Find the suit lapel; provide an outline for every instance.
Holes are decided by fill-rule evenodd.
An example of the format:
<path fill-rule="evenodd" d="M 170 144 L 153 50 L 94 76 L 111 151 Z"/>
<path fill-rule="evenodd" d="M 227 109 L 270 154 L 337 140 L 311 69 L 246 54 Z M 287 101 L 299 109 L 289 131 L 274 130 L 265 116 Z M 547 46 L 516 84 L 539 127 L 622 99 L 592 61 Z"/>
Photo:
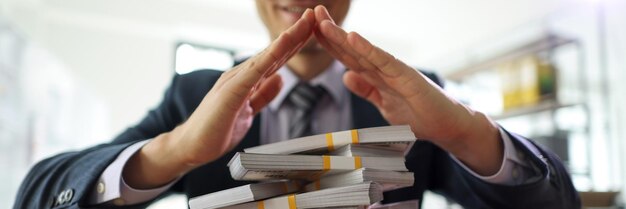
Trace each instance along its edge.
<path fill-rule="evenodd" d="M 355 95 L 351 93 L 351 107 L 353 122 L 353 128 L 359 129 L 360 128 L 364 128 L 381 126 L 385 126 L 389 125 L 375 106 L 360 97 Z"/>
<path fill-rule="evenodd" d="M 248 132 L 242 140 L 241 144 L 239 146 L 236 150 L 243 151 L 243 149 L 251 147 L 259 146 L 260 144 L 260 135 L 261 137 L 260 130 L 261 130 L 260 126 L 260 122 L 261 114 L 259 113 L 254 119 L 251 127 Z"/>

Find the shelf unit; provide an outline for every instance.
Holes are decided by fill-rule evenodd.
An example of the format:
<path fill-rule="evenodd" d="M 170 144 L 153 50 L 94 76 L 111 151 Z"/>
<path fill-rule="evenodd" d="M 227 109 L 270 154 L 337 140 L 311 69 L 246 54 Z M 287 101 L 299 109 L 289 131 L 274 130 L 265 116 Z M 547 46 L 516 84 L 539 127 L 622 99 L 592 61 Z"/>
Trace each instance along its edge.
<path fill-rule="evenodd" d="M 520 107 L 504 111 L 497 114 L 490 114 L 491 117 L 497 121 L 501 121 L 541 114 L 548 116 L 553 129 L 553 136 L 541 136 L 540 138 L 551 140 L 554 139 L 550 144 L 557 144 L 557 146 L 567 146 L 569 138 L 567 136 L 564 145 L 558 145 L 558 139 L 562 139 L 563 130 L 559 130 L 556 118 L 557 112 L 565 108 L 576 107 L 581 107 L 584 117 L 590 118 L 588 107 L 586 103 L 588 89 L 585 77 L 585 69 L 584 50 L 581 44 L 576 40 L 563 37 L 550 33 L 546 33 L 522 44 L 491 57 L 484 59 L 475 61 L 464 66 L 451 71 L 444 76 L 447 80 L 463 85 L 464 82 L 476 74 L 494 70 L 500 64 L 514 61 L 530 55 L 537 55 L 554 64 L 553 56 L 556 50 L 561 47 L 574 45 L 576 52 L 577 80 L 577 89 L 580 93 L 580 101 L 558 101 L 560 88 L 555 89 L 557 94 L 553 99 L 543 100 L 533 105 Z M 574 130 L 578 133 L 584 135 L 586 145 L 586 167 L 570 167 L 571 163 L 566 160 L 565 164 L 575 175 L 579 175 L 590 180 L 589 166 L 591 162 L 590 138 L 590 127 L 588 120 L 586 125 L 580 130 Z M 559 82 L 561 72 L 557 68 L 557 86 Z M 533 119 L 526 119 L 530 123 L 534 123 Z M 568 156 L 561 156 L 563 158 L 567 160 Z M 571 151 L 565 150 L 566 155 Z M 557 149 L 563 149 L 563 147 L 557 147 Z M 532 138 L 536 136 L 528 136 Z"/>
<path fill-rule="evenodd" d="M 469 64 L 459 69 L 454 70 L 450 73 L 444 76 L 447 79 L 453 81 L 460 81 L 471 75 L 485 70 L 497 64 L 513 60 L 531 54 L 535 54 L 540 52 L 549 51 L 558 47 L 569 44 L 577 44 L 576 40 L 565 38 L 549 33 L 520 46 L 495 56 Z"/>

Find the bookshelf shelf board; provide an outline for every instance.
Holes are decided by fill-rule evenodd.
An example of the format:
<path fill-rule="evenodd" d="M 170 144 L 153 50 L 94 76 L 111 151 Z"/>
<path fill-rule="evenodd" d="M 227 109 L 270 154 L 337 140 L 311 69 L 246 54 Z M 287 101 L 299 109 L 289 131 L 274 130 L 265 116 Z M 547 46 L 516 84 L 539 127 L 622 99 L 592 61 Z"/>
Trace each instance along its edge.
<path fill-rule="evenodd" d="M 495 120 L 500 120 L 514 117 L 519 116 L 532 114 L 547 111 L 554 110 L 562 108 L 575 106 L 580 104 L 576 103 L 568 104 L 562 104 L 556 101 L 551 100 L 549 101 L 544 101 L 532 106 L 522 107 L 510 110 L 498 115 L 490 115 Z"/>

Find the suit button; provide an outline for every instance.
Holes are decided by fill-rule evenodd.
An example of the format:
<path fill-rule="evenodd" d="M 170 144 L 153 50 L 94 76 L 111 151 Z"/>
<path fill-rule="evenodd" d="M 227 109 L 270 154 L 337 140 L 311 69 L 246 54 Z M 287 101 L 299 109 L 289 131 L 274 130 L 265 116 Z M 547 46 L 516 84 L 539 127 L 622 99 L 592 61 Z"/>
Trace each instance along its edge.
<path fill-rule="evenodd" d="M 56 203 L 57 207 L 59 205 L 61 205 L 65 203 L 65 191 L 61 192 L 57 197 Z"/>
<path fill-rule="evenodd" d="M 99 182 L 97 185 L 97 193 L 101 194 L 104 193 L 105 189 L 105 186 L 103 182 Z"/>
<path fill-rule="evenodd" d="M 68 189 L 67 200 L 65 201 L 70 202 L 72 200 L 73 196 L 73 189 Z"/>
<path fill-rule="evenodd" d="M 63 191 L 62 191 L 58 196 L 56 201 L 58 206 L 59 205 L 65 204 L 70 202 L 73 197 L 73 190 L 71 189 L 67 189 Z"/>

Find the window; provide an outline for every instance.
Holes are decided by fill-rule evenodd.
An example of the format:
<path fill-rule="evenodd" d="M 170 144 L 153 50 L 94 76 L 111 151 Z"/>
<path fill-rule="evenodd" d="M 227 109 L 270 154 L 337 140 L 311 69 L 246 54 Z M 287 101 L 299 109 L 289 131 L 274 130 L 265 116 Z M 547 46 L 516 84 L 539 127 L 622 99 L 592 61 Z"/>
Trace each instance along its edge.
<path fill-rule="evenodd" d="M 175 56 L 175 71 L 179 74 L 185 74 L 200 69 L 226 70 L 231 68 L 234 63 L 234 51 L 232 50 L 215 47 L 203 46 L 187 43 L 181 43 L 176 47 Z"/>

